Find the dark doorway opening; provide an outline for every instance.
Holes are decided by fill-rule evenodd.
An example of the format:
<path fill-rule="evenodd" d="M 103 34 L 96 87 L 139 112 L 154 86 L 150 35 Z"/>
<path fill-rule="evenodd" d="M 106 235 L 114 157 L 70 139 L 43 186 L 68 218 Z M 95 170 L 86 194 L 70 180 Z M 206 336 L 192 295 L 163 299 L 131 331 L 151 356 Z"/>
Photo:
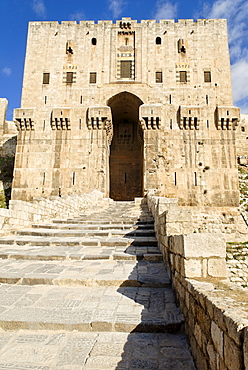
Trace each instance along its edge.
<path fill-rule="evenodd" d="M 112 111 L 113 127 L 113 137 L 110 149 L 110 197 L 115 200 L 133 200 L 134 198 L 143 196 L 143 134 L 139 126 L 139 106 L 144 103 L 136 96 L 127 92 L 123 92 L 111 98 L 108 103 Z"/>

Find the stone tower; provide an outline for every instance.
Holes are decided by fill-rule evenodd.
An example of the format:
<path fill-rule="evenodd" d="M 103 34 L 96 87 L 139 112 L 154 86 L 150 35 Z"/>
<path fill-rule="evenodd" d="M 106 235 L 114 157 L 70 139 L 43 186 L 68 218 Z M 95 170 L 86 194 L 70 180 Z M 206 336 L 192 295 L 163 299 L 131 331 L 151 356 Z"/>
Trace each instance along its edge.
<path fill-rule="evenodd" d="M 150 189 L 154 189 L 156 195 L 178 198 L 180 205 L 195 206 L 238 206 L 239 199 L 235 144 L 235 132 L 239 119 L 239 109 L 233 106 L 226 20 L 180 20 L 176 23 L 172 20 L 143 20 L 139 23 L 131 18 L 123 18 L 118 21 L 99 21 L 96 25 L 93 21 L 71 22 L 33 22 L 29 24 L 21 108 L 15 110 L 15 120 L 19 130 L 12 199 L 30 200 L 37 196 L 65 195 L 97 189 L 116 200 L 130 200 L 143 195 Z"/>

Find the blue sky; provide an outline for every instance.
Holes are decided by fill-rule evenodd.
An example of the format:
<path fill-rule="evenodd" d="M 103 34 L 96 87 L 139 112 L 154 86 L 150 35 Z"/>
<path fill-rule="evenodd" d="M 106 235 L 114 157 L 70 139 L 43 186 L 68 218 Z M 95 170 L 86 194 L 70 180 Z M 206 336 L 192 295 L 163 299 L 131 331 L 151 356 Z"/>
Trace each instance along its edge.
<path fill-rule="evenodd" d="M 232 69 L 234 103 L 240 107 L 243 113 L 248 113 L 248 0 L 218 0 L 214 1 L 194 0 L 180 0 L 176 1 L 156 0 L 43 0 L 0 0 L 0 97 L 6 97 L 9 101 L 7 119 L 12 120 L 12 112 L 14 108 L 20 107 L 20 101 L 28 22 L 43 20 L 49 21 L 76 20 L 100 20 L 104 19 L 113 20 L 120 19 L 124 16 L 139 20 L 144 19 L 167 19 L 228 18 L 229 41 Z"/>

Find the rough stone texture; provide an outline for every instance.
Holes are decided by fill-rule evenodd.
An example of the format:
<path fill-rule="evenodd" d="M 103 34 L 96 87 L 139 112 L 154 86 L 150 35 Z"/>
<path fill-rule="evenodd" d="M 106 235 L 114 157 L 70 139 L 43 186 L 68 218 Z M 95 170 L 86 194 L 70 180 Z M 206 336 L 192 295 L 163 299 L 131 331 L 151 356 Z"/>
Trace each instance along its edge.
<path fill-rule="evenodd" d="M 225 258 L 225 245 L 223 237 L 217 234 L 200 234 L 167 236 L 164 226 L 166 211 L 159 215 L 157 206 L 159 198 L 148 196 L 148 205 L 153 212 L 160 248 L 166 264 L 170 270 L 170 274 L 179 304 L 185 319 L 187 336 L 188 336 L 194 358 L 198 369 L 224 370 L 247 369 L 247 358 L 248 298 L 247 289 L 240 289 L 235 285 L 228 283 L 227 279 L 221 281 L 220 278 L 224 278 L 226 273 Z M 184 240 L 189 243 L 190 251 L 188 258 L 184 258 L 185 246 Z M 205 258 L 201 257 L 198 252 L 199 247 L 205 256 Z M 202 248 L 198 245 L 203 235 Z M 202 250 L 206 244 L 206 252 Z M 194 256 L 194 245 L 195 247 L 195 259 Z M 216 246 L 214 240 L 216 236 Z"/>
<path fill-rule="evenodd" d="M 229 206 L 238 206 L 239 200 L 235 140 L 235 132 L 239 119 L 239 109 L 233 106 L 226 24 L 225 20 L 180 20 L 176 23 L 172 20 L 143 20 L 139 23 L 129 18 L 124 18 L 115 22 L 99 20 L 98 25 L 91 21 L 71 22 L 30 22 L 29 27 L 22 96 L 21 108 L 15 110 L 15 120 L 19 129 L 12 199 L 29 200 L 36 196 L 65 195 L 88 192 L 94 188 L 115 199 L 129 199 L 146 194 L 149 189 L 154 189 L 157 195 L 178 199 L 180 205 Z M 205 77 L 210 74 L 211 80 Z"/>
<path fill-rule="evenodd" d="M 7 121 L 6 118 L 6 114 L 8 103 L 7 99 L 3 98 L 0 98 L 0 156 L 3 157 L 14 156 L 16 151 L 16 140 L 17 134 L 18 132 L 14 122 L 12 121 Z"/>

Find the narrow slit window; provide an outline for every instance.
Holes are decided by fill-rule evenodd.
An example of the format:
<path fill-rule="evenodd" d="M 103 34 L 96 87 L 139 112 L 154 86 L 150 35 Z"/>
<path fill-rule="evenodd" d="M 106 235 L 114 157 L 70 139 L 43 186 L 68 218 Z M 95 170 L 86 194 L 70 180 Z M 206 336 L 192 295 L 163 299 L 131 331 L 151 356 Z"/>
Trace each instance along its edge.
<path fill-rule="evenodd" d="M 43 124 L 43 130 L 45 130 L 46 123 L 44 119 Z"/>
<path fill-rule="evenodd" d="M 207 129 L 209 129 L 209 120 L 207 120 Z"/>
<path fill-rule="evenodd" d="M 177 174 L 175 171 L 174 176 L 174 185 L 177 186 Z"/>
<path fill-rule="evenodd" d="M 180 71 L 180 82 L 185 83 L 187 82 L 187 71 Z"/>
<path fill-rule="evenodd" d="M 75 185 L 75 172 L 73 172 L 72 175 L 72 185 Z"/>
<path fill-rule="evenodd" d="M 71 83 L 69 84 L 73 83 L 73 72 L 67 72 L 66 75 L 66 83 Z"/>
<path fill-rule="evenodd" d="M 92 38 L 91 43 L 92 41 L 92 45 L 97 45 L 97 39 L 96 38 Z"/>
<path fill-rule="evenodd" d="M 79 121 L 79 128 L 81 131 L 82 125 L 81 123 L 82 123 L 80 118 Z"/>
<path fill-rule="evenodd" d="M 90 82 L 91 84 L 95 84 L 96 82 L 97 75 L 96 72 L 90 72 Z"/>
<path fill-rule="evenodd" d="M 45 96 L 44 98 L 44 102 L 46 105 L 47 101 L 47 96 Z"/>
<path fill-rule="evenodd" d="M 43 84 L 49 84 L 50 80 L 50 73 L 43 73 Z"/>
<path fill-rule="evenodd" d="M 194 185 L 197 186 L 197 174 L 198 173 L 194 172 Z"/>
<path fill-rule="evenodd" d="M 44 171 L 43 176 L 42 185 L 45 185 L 45 181 L 46 173 Z"/>
<path fill-rule="evenodd" d="M 162 73 L 163 72 L 160 71 L 156 72 L 156 83 L 162 83 L 163 82 L 163 78 Z"/>
<path fill-rule="evenodd" d="M 211 72 L 209 71 L 204 71 L 204 82 L 206 83 L 210 83 L 211 81 Z"/>
<path fill-rule="evenodd" d="M 174 128 L 173 127 L 173 122 L 171 118 L 170 120 L 170 129 Z"/>
<path fill-rule="evenodd" d="M 169 95 L 169 104 L 172 104 L 172 95 Z"/>
<path fill-rule="evenodd" d="M 209 102 L 209 98 L 207 94 L 206 96 L 206 103 L 208 106 Z"/>
<path fill-rule="evenodd" d="M 82 94 L 80 97 L 80 104 L 82 104 L 83 99 L 82 98 Z"/>

